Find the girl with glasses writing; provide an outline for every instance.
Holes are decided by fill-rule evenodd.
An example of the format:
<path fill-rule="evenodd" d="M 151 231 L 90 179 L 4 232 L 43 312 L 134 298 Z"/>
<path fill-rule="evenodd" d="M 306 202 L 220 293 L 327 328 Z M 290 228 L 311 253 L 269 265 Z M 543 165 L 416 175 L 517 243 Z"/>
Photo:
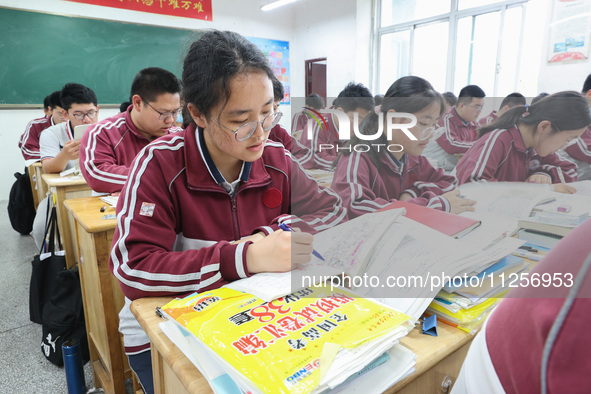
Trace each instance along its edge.
<path fill-rule="evenodd" d="M 569 193 L 577 192 L 574 188 L 565 184 L 577 180 L 576 166 L 571 162 L 560 160 L 555 152 L 580 136 L 591 122 L 591 110 L 587 101 L 582 95 L 576 92 L 560 92 L 545 97 L 530 106 L 517 106 L 509 110 L 493 123 L 480 129 L 481 136 L 460 161 L 456 167 L 459 184 L 484 180 L 493 181 L 527 182 L 553 184 L 554 190 Z"/>
<path fill-rule="evenodd" d="M 427 159 L 421 155 L 433 133 L 434 128 L 444 109 L 443 97 L 436 92 L 428 81 L 415 76 L 408 76 L 399 79 L 389 88 L 380 107 L 364 119 L 359 130 L 362 135 L 371 136 L 382 130 L 382 134 L 374 140 L 363 140 L 356 136 L 351 137 L 349 148 L 341 149 L 342 154 L 338 160 L 335 173 L 331 187 L 339 194 L 348 210 L 348 215 L 350 219 L 382 208 L 397 200 L 405 201 L 449 212 L 457 213 L 472 209 L 473 201 L 459 197 L 459 193 L 455 188 L 455 177 L 444 174 L 443 170 L 433 168 Z M 416 125 L 407 129 L 417 140 L 410 139 L 401 129 L 393 129 L 389 141 L 387 137 L 388 116 L 393 116 L 392 123 L 399 124 L 408 123 L 408 117 L 396 117 L 396 113 L 413 114 L 416 119 Z"/>
<path fill-rule="evenodd" d="M 192 123 L 184 130 L 158 139 L 141 151 L 132 164 L 128 179 L 122 190 L 118 205 L 118 223 L 114 236 L 109 266 L 120 282 L 127 301 L 120 314 L 120 326 L 131 366 L 149 394 L 152 380 L 149 339 L 129 310 L 130 301 L 145 296 L 174 295 L 206 291 L 258 272 L 284 272 L 311 259 L 313 238 L 310 233 L 332 227 L 347 218 L 340 199 L 332 190 L 321 188 L 301 170 L 281 144 L 267 140 L 269 133 L 281 115 L 273 111 L 273 72 L 262 52 L 251 43 L 236 33 L 210 30 L 192 44 L 185 58 L 182 76 L 183 96 Z M 280 230 L 284 223 L 303 231 L 294 232 Z"/>

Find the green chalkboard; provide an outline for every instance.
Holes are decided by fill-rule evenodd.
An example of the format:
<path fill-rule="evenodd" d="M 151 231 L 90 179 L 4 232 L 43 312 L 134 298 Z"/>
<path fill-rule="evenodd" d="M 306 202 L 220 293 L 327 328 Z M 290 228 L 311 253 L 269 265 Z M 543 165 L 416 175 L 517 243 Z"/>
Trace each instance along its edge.
<path fill-rule="evenodd" d="M 0 8 L 0 104 L 40 104 L 46 96 L 69 82 L 81 83 L 93 89 L 97 95 L 99 104 L 118 104 L 128 99 L 131 82 L 135 74 L 142 68 L 153 66 L 161 67 L 181 76 L 181 57 L 193 31 L 62 16 Z"/>

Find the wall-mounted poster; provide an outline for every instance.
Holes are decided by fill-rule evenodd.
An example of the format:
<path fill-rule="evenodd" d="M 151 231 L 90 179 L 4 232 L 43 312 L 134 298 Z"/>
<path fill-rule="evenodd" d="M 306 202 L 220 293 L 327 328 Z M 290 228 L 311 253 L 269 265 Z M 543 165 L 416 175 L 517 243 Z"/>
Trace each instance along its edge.
<path fill-rule="evenodd" d="M 256 45 L 264 54 L 267 58 L 277 78 L 283 85 L 285 94 L 281 104 L 290 104 L 290 78 L 289 55 L 289 42 L 283 41 L 260 38 L 247 37 L 249 41 Z"/>
<path fill-rule="evenodd" d="M 548 54 L 548 63 L 555 63 L 569 61 L 583 60 L 588 58 L 589 50 L 589 42 L 591 30 L 591 0 L 554 0 L 554 7 L 552 19 L 550 26 L 550 36 Z"/>

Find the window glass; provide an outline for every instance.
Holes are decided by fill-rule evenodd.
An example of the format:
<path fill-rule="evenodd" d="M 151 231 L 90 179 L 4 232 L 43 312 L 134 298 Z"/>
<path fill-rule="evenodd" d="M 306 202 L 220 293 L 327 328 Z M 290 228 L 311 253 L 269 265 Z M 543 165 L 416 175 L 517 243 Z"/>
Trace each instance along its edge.
<path fill-rule="evenodd" d="M 506 10 L 504 23 L 503 25 L 501 53 L 500 62 L 501 60 L 501 67 L 499 67 L 497 78 L 497 89 L 496 96 L 500 97 L 504 97 L 515 90 L 517 67 L 519 56 L 519 38 L 521 33 L 522 7 L 514 7 Z"/>
<path fill-rule="evenodd" d="M 381 35 L 380 50 L 379 79 L 379 93 L 384 94 L 392 83 L 400 77 L 409 74 L 409 69 L 408 65 L 410 41 L 410 31 L 407 30 L 394 33 Z"/>
<path fill-rule="evenodd" d="M 496 69 L 497 50 L 500 26 L 500 12 L 494 12 L 471 17 L 463 18 L 458 21 L 458 35 L 457 42 L 454 87 L 454 91 L 458 91 L 463 87 L 469 84 L 474 84 L 480 86 L 485 92 L 489 96 L 493 94 Z"/>
<path fill-rule="evenodd" d="M 449 13 L 451 0 L 385 0 L 381 2 L 381 26 L 386 26 L 405 22 L 413 20 L 427 18 L 438 15 Z"/>
<path fill-rule="evenodd" d="M 433 85 L 435 89 L 441 92 L 445 91 L 449 24 L 445 22 L 416 27 L 414 34 L 413 65 L 412 74 L 426 79 Z"/>
<path fill-rule="evenodd" d="M 476 7 L 484 6 L 502 2 L 504 1 L 498 0 L 459 0 L 458 3 L 458 8 L 459 10 L 463 10 Z"/>

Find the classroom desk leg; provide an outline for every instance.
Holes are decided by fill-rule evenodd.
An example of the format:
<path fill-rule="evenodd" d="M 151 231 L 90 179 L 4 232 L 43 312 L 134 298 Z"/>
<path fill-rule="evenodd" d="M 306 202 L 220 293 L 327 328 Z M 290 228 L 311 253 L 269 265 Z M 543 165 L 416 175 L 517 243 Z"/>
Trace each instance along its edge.
<path fill-rule="evenodd" d="M 93 371 L 96 387 L 102 387 L 106 393 L 125 393 L 125 377 L 132 377 L 123 348 L 121 335 L 118 331 L 118 311 L 122 308 L 123 296 L 115 278 L 111 274 L 108 266 L 110 247 L 113 231 L 88 234 L 77 222 L 74 224 L 77 235 L 80 259 L 79 267 L 85 313 L 86 328 Z"/>
<path fill-rule="evenodd" d="M 153 343 L 151 345 L 152 365 L 154 385 L 154 394 L 165 394 L 169 393 L 182 394 L 188 393 L 187 390 L 171 367 L 162 356 Z"/>

